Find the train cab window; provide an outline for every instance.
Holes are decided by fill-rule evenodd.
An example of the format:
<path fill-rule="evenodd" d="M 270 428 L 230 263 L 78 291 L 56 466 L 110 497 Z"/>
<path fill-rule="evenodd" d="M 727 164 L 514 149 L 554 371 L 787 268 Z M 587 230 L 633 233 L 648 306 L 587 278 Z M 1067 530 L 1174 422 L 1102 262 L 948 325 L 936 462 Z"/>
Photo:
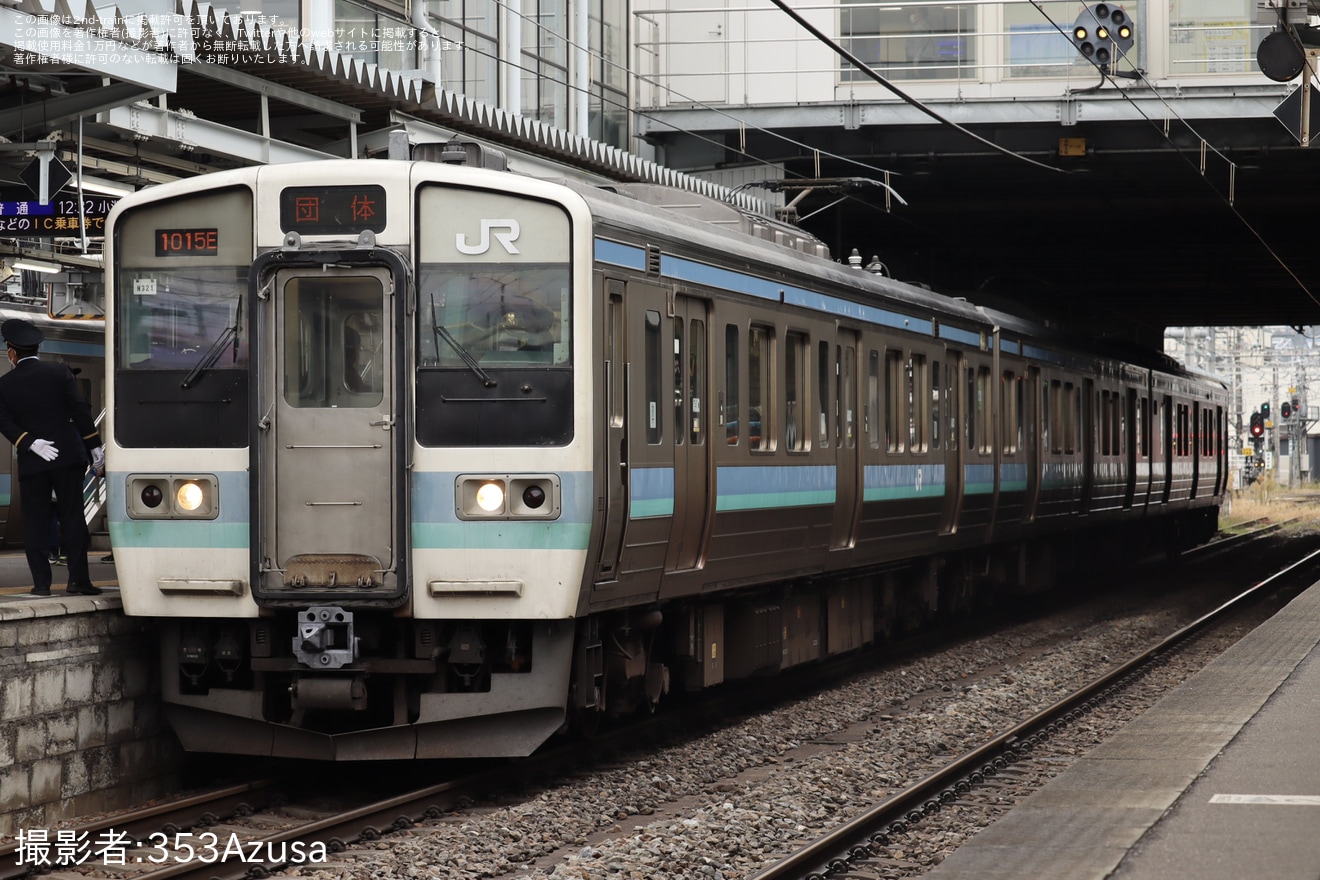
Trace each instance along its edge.
<path fill-rule="evenodd" d="M 748 445 L 751 450 L 770 452 L 774 449 L 771 413 L 769 409 L 770 397 L 774 387 L 772 380 L 774 360 L 773 340 L 773 330 L 769 327 L 753 325 L 749 328 L 748 351 L 748 376 L 749 382 L 747 406 L 748 434 Z"/>
<path fill-rule="evenodd" d="M 890 351 L 886 353 L 885 368 L 885 392 L 886 396 L 885 429 L 887 451 L 891 453 L 903 452 L 907 432 L 900 429 L 905 420 L 906 391 L 903 381 L 905 372 L 903 364 L 903 353 L 899 351 Z"/>
<path fill-rule="evenodd" d="M 925 355 L 913 354 L 908 360 L 906 366 L 906 392 L 910 409 L 908 449 L 913 453 L 922 454 L 928 451 L 928 442 L 926 436 L 927 417 L 926 406 L 929 399 L 927 364 Z"/>
<path fill-rule="evenodd" d="M 725 404 L 722 419 L 725 428 L 727 445 L 736 446 L 739 442 L 740 423 L 739 418 L 739 334 L 737 325 L 727 324 L 725 335 Z"/>
<path fill-rule="evenodd" d="M 854 381 L 856 367 L 855 360 L 855 349 L 851 346 L 844 346 L 839 370 L 838 391 L 838 406 L 841 422 L 841 432 L 839 443 L 845 448 L 855 448 L 856 440 L 855 412 L 856 408 Z"/>
<path fill-rule="evenodd" d="M 695 446 L 704 445 L 706 430 L 706 407 L 704 397 L 706 381 L 706 354 L 705 321 L 697 319 L 689 320 L 688 375 L 688 396 L 689 442 Z"/>
<path fill-rule="evenodd" d="M 830 359 L 830 344 L 822 340 L 818 345 L 817 394 L 817 444 L 823 448 L 828 447 L 830 442 L 829 423 L 830 378 L 835 372 Z"/>
<path fill-rule="evenodd" d="M 932 362 L 931 371 L 930 396 L 930 416 L 931 434 L 930 445 L 931 449 L 938 450 L 941 446 L 941 363 L 937 360 Z"/>
<path fill-rule="evenodd" d="M 662 351 L 660 337 L 661 318 L 658 311 L 646 310 L 644 317 L 644 379 L 646 408 L 645 415 L 647 444 L 658 445 L 663 440 L 661 393 L 661 365 Z"/>
<path fill-rule="evenodd" d="M 284 285 L 285 319 L 282 347 L 285 363 L 285 400 L 291 407 L 310 408 L 377 407 L 383 398 L 384 317 L 384 289 L 379 279 L 373 276 L 301 277 L 291 279 Z"/>
<path fill-rule="evenodd" d="M 807 428 L 803 423 L 805 414 L 807 381 L 806 377 L 808 348 L 808 342 L 805 334 L 789 331 L 785 338 L 785 448 L 789 451 L 801 451 L 807 448 Z"/>
<path fill-rule="evenodd" d="M 873 349 L 869 352 L 867 380 L 867 403 L 864 416 L 865 427 L 869 448 L 878 449 L 880 445 L 880 372 L 879 365 L 880 359 L 879 352 Z"/>
<path fill-rule="evenodd" d="M 479 267 L 423 264 L 418 284 L 422 307 L 419 323 L 418 356 L 420 366 L 469 370 L 465 355 L 487 369 L 566 368 L 571 361 L 569 275 L 567 265 L 540 267 L 529 265 Z"/>
<path fill-rule="evenodd" d="M 378 312 L 356 312 L 345 317 L 340 333 L 344 342 L 343 362 L 344 366 L 344 385 L 350 392 L 380 395 L 383 391 L 384 351 L 383 322 Z"/>

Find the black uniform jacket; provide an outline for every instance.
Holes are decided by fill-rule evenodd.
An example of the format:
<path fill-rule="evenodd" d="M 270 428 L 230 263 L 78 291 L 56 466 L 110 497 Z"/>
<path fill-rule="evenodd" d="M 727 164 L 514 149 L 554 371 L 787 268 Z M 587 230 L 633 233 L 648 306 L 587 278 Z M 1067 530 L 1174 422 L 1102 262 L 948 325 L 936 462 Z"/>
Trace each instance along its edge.
<path fill-rule="evenodd" d="M 28 357 L 0 378 L 0 432 L 17 447 L 20 478 L 44 471 L 88 462 L 87 450 L 102 445 L 88 404 L 79 393 L 73 373 L 66 365 Z M 47 462 L 29 449 L 34 439 L 50 440 L 60 452 L 54 461 Z"/>

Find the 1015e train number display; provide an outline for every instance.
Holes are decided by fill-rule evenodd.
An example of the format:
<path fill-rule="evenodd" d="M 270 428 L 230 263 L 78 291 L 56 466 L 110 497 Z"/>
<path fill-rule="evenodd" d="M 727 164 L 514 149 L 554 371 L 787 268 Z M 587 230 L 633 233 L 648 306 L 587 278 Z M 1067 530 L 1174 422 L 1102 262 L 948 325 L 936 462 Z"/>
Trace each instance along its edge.
<path fill-rule="evenodd" d="M 155 248 L 156 256 L 185 256 L 206 255 L 213 256 L 218 254 L 218 228 L 207 229 L 158 229 L 155 233 Z"/>

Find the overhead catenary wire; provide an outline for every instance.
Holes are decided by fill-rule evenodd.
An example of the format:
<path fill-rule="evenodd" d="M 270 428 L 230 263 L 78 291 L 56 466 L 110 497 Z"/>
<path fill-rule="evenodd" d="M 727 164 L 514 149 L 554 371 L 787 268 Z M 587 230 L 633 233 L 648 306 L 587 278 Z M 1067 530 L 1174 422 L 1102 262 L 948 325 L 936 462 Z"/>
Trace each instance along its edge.
<path fill-rule="evenodd" d="M 847 156 L 828 152 L 774 130 L 748 124 L 746 120 L 727 110 L 698 100 L 662 82 L 605 57 L 602 53 L 583 46 L 566 35 L 554 31 L 535 17 L 527 15 L 508 4 L 506 0 L 497 0 L 497 5 L 564 45 L 584 52 L 602 65 L 620 70 L 635 80 L 665 91 L 671 96 L 706 111 L 714 113 L 736 123 L 739 133 L 739 144 L 735 149 L 727 143 L 675 125 L 671 122 L 606 97 L 603 93 L 598 96 L 602 102 L 622 109 L 632 114 L 664 125 L 680 133 L 721 148 L 734 150 L 754 162 L 770 167 L 781 167 L 775 163 L 749 153 L 746 147 L 746 134 L 748 129 L 816 154 L 822 154 L 827 157 L 883 176 L 886 182 L 878 182 L 903 204 L 908 204 L 886 181 L 893 172 Z M 495 60 L 501 60 L 522 71 L 537 74 L 536 70 L 498 58 L 494 54 L 473 50 Z M 564 81 L 563 86 L 571 90 L 579 89 L 571 83 Z M 783 168 L 785 172 L 807 179 L 805 175 Z"/>
<path fill-rule="evenodd" d="M 951 128 L 1005 155 L 1052 172 L 1069 173 L 1066 169 L 1040 162 L 1015 152 L 975 133 L 953 121 L 945 118 L 923 103 L 900 89 L 859 58 L 825 34 L 794 10 L 783 0 L 770 0 L 774 4 L 821 42 L 860 71 L 918 110 L 941 124 Z"/>
<path fill-rule="evenodd" d="M 1125 88 L 1117 88 L 1118 93 L 1128 102 L 1139 115 L 1159 131 L 1166 142 L 1184 162 L 1196 172 L 1215 195 L 1219 197 L 1230 211 L 1309 299 L 1320 306 L 1320 300 L 1266 240 L 1263 236 L 1235 206 L 1231 193 L 1231 188 L 1235 180 L 1236 164 L 1215 147 L 1175 110 L 1146 77 L 1144 72 L 1134 67 L 1135 75 L 1156 99 L 1162 103 L 1167 113 L 1165 124 L 1161 125 L 1146 114 Z M 1199 167 L 1171 137 L 1167 121 L 1169 115 L 1177 119 L 1201 142 Z M 1206 175 L 1204 155 L 1207 150 L 1222 158 L 1229 165 L 1230 185 L 1230 195 L 1226 196 Z M 1052 18 L 1038 0 L 1031 0 L 1032 4 L 1051 26 L 1068 38 L 1068 34 Z M 1118 85 L 1106 67 L 1088 56 L 1083 55 L 1098 69 L 1102 77 Z M 1271 5 L 1275 7 L 1275 0 L 1270 0 Z M 778 5 L 781 0 L 771 0 Z"/>

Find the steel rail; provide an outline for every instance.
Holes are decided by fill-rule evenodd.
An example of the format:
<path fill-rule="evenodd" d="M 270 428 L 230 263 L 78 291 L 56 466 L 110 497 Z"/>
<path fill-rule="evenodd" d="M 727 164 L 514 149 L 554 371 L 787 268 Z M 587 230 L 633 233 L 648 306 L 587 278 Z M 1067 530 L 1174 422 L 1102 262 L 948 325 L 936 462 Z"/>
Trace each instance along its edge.
<path fill-rule="evenodd" d="M 1017 759 L 1010 753 L 1038 743 L 1060 727 L 1103 701 L 1099 695 L 1183 641 L 1196 634 L 1284 576 L 1320 558 L 1319 549 L 1281 569 L 1137 655 L 1035 715 L 958 758 L 935 773 L 816 840 L 772 866 L 752 876 L 751 880 L 822 880 L 849 868 L 848 858 L 864 858 L 871 854 L 871 847 L 885 845 L 887 833 L 900 833 L 939 809 L 985 777 L 991 776 Z"/>

